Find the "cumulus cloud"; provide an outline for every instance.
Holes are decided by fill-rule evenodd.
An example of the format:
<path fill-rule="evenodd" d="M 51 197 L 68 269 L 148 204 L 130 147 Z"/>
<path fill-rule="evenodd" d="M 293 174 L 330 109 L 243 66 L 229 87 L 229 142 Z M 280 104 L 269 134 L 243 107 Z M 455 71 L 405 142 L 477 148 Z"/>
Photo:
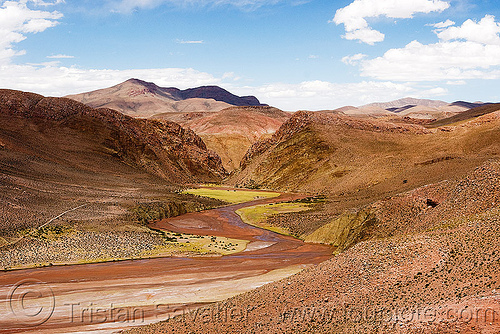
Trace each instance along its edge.
<path fill-rule="evenodd" d="M 9 89 L 14 89 L 39 93 L 44 95 L 61 96 L 112 86 L 131 78 L 139 78 L 143 80 L 150 81 L 162 86 L 175 86 L 179 88 L 187 88 L 205 85 L 219 85 L 222 80 L 207 73 L 188 68 L 169 68 L 147 69 L 118 70 L 100 69 L 83 69 L 75 67 L 60 67 L 56 62 L 37 65 L 15 65 L 11 64 L 0 66 L 0 82 L 9 82 Z"/>
<path fill-rule="evenodd" d="M 420 13 L 441 12 L 450 7 L 448 2 L 439 0 L 355 0 L 347 6 L 337 10 L 335 16 L 331 22 L 344 25 L 346 33 L 343 37 L 349 40 L 357 40 L 372 45 L 377 42 L 383 41 L 385 36 L 382 32 L 372 29 L 369 25 L 366 19 L 384 16 L 388 18 L 398 18 L 405 19 L 412 18 L 414 14 Z"/>
<path fill-rule="evenodd" d="M 24 54 L 24 51 L 18 51 L 14 49 L 13 45 L 26 39 L 26 34 L 33 33 L 39 33 L 58 24 L 58 19 L 62 18 L 62 14 L 56 11 L 49 12 L 45 11 L 35 10 L 28 8 L 28 0 L 21 0 L 17 1 L 5 1 L 0 6 L 0 64 L 5 64 L 10 62 L 12 57 Z M 34 1 L 35 5 L 40 1 Z"/>
<path fill-rule="evenodd" d="M 489 45 L 500 45 L 500 24 L 495 21 L 495 17 L 491 15 L 487 15 L 478 22 L 476 22 L 470 19 L 464 22 L 461 27 L 450 26 L 443 30 L 436 31 L 438 38 L 444 41 L 457 40 L 464 40 Z"/>
<path fill-rule="evenodd" d="M 432 44 L 423 44 L 417 41 L 412 41 L 403 48 L 389 50 L 381 57 L 361 61 L 360 66 L 362 75 L 384 80 L 409 81 L 439 81 L 446 80 L 450 81 L 472 79 L 495 79 L 500 78 L 500 26 L 493 16 L 488 15 L 478 22 L 467 20 L 460 26 L 450 26 L 434 30 L 440 41 Z"/>

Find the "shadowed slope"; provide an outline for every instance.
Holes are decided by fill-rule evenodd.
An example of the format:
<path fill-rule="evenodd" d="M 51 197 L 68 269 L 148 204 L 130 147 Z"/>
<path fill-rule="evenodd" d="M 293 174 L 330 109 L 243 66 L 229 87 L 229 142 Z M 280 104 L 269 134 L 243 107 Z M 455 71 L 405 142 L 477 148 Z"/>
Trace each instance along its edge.
<path fill-rule="evenodd" d="M 500 110 L 500 104 L 488 104 L 473 108 L 454 116 L 447 118 L 439 120 L 435 122 L 429 124 L 429 127 L 436 127 L 449 125 L 460 122 L 469 120 Z"/>
<path fill-rule="evenodd" d="M 140 198 L 156 192 L 164 194 L 175 189 L 175 185 L 190 182 L 219 182 L 226 174 L 219 157 L 214 153 L 207 150 L 202 140 L 191 131 L 183 128 L 176 123 L 135 119 L 109 109 L 94 109 L 69 99 L 61 98 L 45 98 L 40 95 L 0 89 L 0 183 L 2 187 L 2 228 L 13 226 L 37 225 L 62 212 L 82 204 L 92 202 L 113 202 L 128 198 Z M 92 213 L 90 217 L 105 217 L 104 208 L 102 214 Z M 114 207 L 121 213 L 123 208 Z"/>

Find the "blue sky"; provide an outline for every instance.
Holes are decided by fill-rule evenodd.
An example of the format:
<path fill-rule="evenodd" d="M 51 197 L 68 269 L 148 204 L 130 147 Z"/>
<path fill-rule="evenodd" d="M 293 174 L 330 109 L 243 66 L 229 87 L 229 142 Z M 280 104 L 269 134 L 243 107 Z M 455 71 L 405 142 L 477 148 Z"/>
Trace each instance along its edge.
<path fill-rule="evenodd" d="M 239 95 L 255 95 L 262 101 L 286 110 L 311 109 L 332 109 L 346 105 L 361 105 L 371 102 L 386 101 L 408 96 L 443 100 L 500 101 L 500 3 L 489 0 L 347 0 L 337 1 L 297 0 L 168 0 L 0 0 L 0 87 L 30 91 L 53 96 L 60 96 L 111 86 L 132 77 L 154 82 L 162 86 L 185 88 L 212 84 L 219 85 Z"/>

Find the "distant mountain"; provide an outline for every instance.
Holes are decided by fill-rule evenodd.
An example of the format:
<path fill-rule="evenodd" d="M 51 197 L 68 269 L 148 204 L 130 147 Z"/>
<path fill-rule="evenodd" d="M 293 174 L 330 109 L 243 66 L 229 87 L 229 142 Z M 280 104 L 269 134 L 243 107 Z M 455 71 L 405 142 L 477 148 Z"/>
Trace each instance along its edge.
<path fill-rule="evenodd" d="M 470 109 L 485 105 L 480 102 L 473 102 L 457 101 L 452 103 L 448 103 L 440 100 L 418 99 L 409 97 L 392 101 L 380 103 L 372 103 L 358 107 L 343 107 L 336 110 L 346 115 L 361 117 L 369 117 L 374 118 L 387 117 L 391 118 L 398 117 L 403 119 L 407 122 L 414 122 L 419 123 L 423 121 L 427 123 L 451 117 L 457 115 Z"/>
<path fill-rule="evenodd" d="M 217 86 L 206 86 L 182 90 L 172 87 L 166 88 L 160 87 L 153 83 L 144 81 L 137 79 L 130 79 L 122 83 L 112 87 L 85 93 L 66 96 L 69 98 L 88 105 L 94 108 L 108 108 L 116 110 L 133 117 L 147 118 L 157 114 L 172 112 L 206 112 L 219 111 L 228 107 L 235 106 L 260 106 L 262 105 L 256 97 L 252 96 L 239 97 Z"/>
<path fill-rule="evenodd" d="M 452 103 L 449 105 L 455 106 L 459 106 L 464 107 L 470 109 L 476 108 L 481 106 L 485 105 L 485 103 L 479 102 L 474 102 L 474 103 L 463 101 L 457 101 Z"/>
<path fill-rule="evenodd" d="M 240 162 L 246 152 L 257 140 L 271 137 L 279 128 L 283 123 L 291 117 L 291 114 L 269 106 L 244 106 L 227 108 L 218 112 L 192 113 L 167 113 L 155 116 L 155 118 L 171 120 L 193 130 L 196 134 L 200 136 L 206 144 L 208 148 L 213 150 L 220 155 L 224 166 L 226 170 L 231 171 L 239 167 Z"/>
<path fill-rule="evenodd" d="M 410 105 L 415 106 L 423 106 L 437 108 L 448 105 L 449 103 L 439 100 L 419 99 L 408 97 L 393 101 L 380 103 L 371 103 L 363 106 L 360 108 L 367 107 L 376 107 L 384 109 L 394 108 L 399 109 L 397 108 L 402 108 Z"/>
<path fill-rule="evenodd" d="M 204 86 L 200 87 L 183 90 L 175 88 L 164 88 L 163 91 L 169 92 L 174 96 L 182 100 L 197 98 L 208 99 L 212 99 L 230 104 L 234 106 L 263 106 L 256 97 L 252 96 L 242 96 L 244 97 L 237 96 L 220 87 L 216 86 Z"/>

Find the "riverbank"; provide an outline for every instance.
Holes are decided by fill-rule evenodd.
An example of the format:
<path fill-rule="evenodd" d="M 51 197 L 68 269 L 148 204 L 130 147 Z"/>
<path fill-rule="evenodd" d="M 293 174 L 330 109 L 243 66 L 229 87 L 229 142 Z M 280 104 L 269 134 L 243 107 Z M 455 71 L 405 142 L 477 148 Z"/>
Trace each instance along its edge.
<path fill-rule="evenodd" d="M 277 198 L 256 200 L 251 202 L 191 213 L 167 219 L 151 224 L 151 228 L 175 233 L 221 237 L 250 241 L 245 251 L 230 255 L 213 257 L 164 257 L 140 260 L 64 266 L 55 266 L 42 268 L 0 272 L 0 293 L 6 295 L 28 277 L 49 287 L 54 297 L 54 309 L 48 320 L 39 326 L 22 326 L 11 313 L 0 316 L 0 333 L 66 333 L 98 330 L 105 333 L 164 320 L 178 312 L 182 312 L 240 294 L 277 280 L 287 277 L 330 258 L 332 253 L 330 247 L 322 245 L 310 245 L 291 237 L 281 235 L 243 223 L 235 211 L 246 206 L 291 200 L 300 195 L 285 194 Z M 144 315 L 138 322 L 128 318 L 118 321 L 110 317 L 88 317 L 88 313 L 95 309 L 112 311 L 120 308 L 133 310 Z M 0 300 L 0 310 L 8 309 L 9 300 Z M 75 322 L 74 313 L 80 317 Z"/>

